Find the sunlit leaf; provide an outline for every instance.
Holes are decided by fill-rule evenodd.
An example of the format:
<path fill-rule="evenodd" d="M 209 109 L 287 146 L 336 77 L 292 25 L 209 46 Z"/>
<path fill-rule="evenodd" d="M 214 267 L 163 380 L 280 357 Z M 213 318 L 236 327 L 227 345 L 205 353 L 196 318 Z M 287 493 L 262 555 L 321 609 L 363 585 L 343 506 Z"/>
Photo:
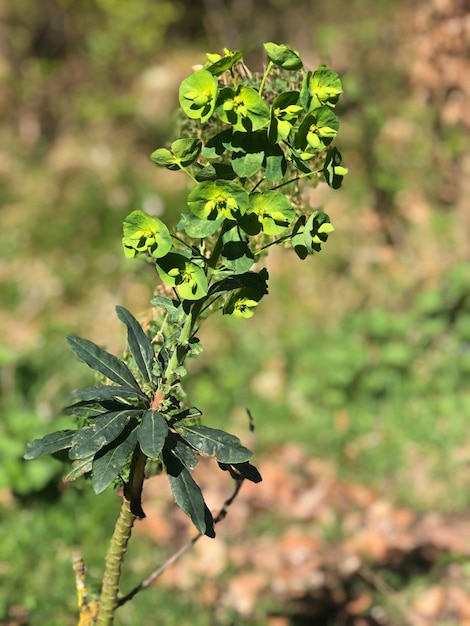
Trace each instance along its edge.
<path fill-rule="evenodd" d="M 179 91 L 179 102 L 185 114 L 192 119 L 199 119 L 203 122 L 207 121 L 214 111 L 216 103 L 217 93 L 218 90 L 216 77 L 206 69 L 196 71 L 181 83 Z"/>
<path fill-rule="evenodd" d="M 166 254 L 171 248 L 172 242 L 170 233 L 167 227 L 159 218 L 150 216 L 140 210 L 135 210 L 127 216 L 123 224 L 123 235 L 122 242 L 124 249 L 125 257 L 132 258 L 139 253 L 147 253 L 156 258 L 160 258 Z"/>
<path fill-rule="evenodd" d="M 294 218 L 295 212 L 288 198 L 279 192 L 275 191 L 269 191 L 262 193 L 255 193 L 250 196 L 250 207 L 246 216 L 255 215 L 261 226 L 262 231 L 268 235 L 277 235 L 283 232 L 290 224 Z M 243 228 L 243 222 L 241 224 Z"/>
<path fill-rule="evenodd" d="M 157 260 L 157 270 L 160 277 L 165 284 L 176 288 L 181 298 L 191 300 L 196 300 L 206 296 L 208 287 L 207 278 L 204 269 L 183 255 L 176 253 L 169 253 L 165 258 Z"/>
<path fill-rule="evenodd" d="M 180 422 L 174 425 L 181 435 L 183 439 L 189 443 L 197 450 L 201 453 L 211 456 L 216 456 L 220 462 L 229 463 L 238 463 L 247 461 L 252 456 L 252 452 L 245 447 L 241 445 L 240 440 L 236 437 L 222 430 L 207 427 L 200 425 L 196 425 L 188 426 Z"/>
<path fill-rule="evenodd" d="M 305 111 L 308 111 L 321 106 L 326 106 L 334 108 L 342 91 L 342 87 L 341 80 L 337 73 L 323 65 L 318 68 L 315 72 L 308 71 L 305 75 L 302 84 L 300 96 L 300 101 Z"/>
<path fill-rule="evenodd" d="M 223 49 L 225 54 L 222 58 L 219 54 L 207 54 L 210 64 L 206 65 L 205 67 L 209 72 L 215 76 L 219 76 L 228 70 L 232 68 L 235 63 L 239 61 L 242 57 L 242 51 L 235 51 L 233 52 L 227 49 Z"/>
<path fill-rule="evenodd" d="M 167 422 L 163 414 L 158 411 L 150 409 L 144 413 L 140 427 L 138 431 L 138 439 L 142 452 L 148 457 L 152 459 L 159 459 L 161 451 L 168 433 L 168 427 Z"/>
<path fill-rule="evenodd" d="M 143 393 L 133 375 L 125 363 L 113 355 L 104 350 L 92 342 L 74 335 L 67 336 L 67 342 L 77 357 L 91 368 L 99 372 L 111 380 L 123 386 L 128 386 L 132 387 L 141 393 Z"/>
<path fill-rule="evenodd" d="M 288 70 L 300 70 L 303 66 L 302 62 L 298 53 L 284 44 L 279 45 L 271 42 L 263 44 L 270 61 L 276 65 Z"/>
<path fill-rule="evenodd" d="M 226 180 L 219 180 L 215 181 L 209 181 L 200 183 L 192 190 L 188 196 L 187 202 L 191 212 L 201 219 L 217 220 L 223 217 L 229 219 L 236 219 L 237 214 L 243 214 L 249 206 L 249 196 L 246 190 L 240 185 L 234 182 Z"/>
<path fill-rule="evenodd" d="M 239 86 L 235 92 L 230 88 L 225 88 L 220 91 L 217 101 L 216 113 L 223 122 L 232 125 L 234 130 L 243 132 L 259 130 L 268 124 L 270 117 L 269 110 L 266 104 L 256 90 L 251 87 Z"/>
<path fill-rule="evenodd" d="M 95 419 L 93 423 L 84 427 L 76 432 L 72 440 L 72 446 L 69 452 L 69 459 L 81 459 L 97 452 L 106 445 L 113 441 L 120 435 L 131 418 L 142 413 L 142 410 L 124 410 L 108 413 Z"/>
<path fill-rule="evenodd" d="M 152 153 L 150 157 L 153 162 L 170 170 L 178 170 L 187 167 L 195 162 L 201 150 L 202 144 L 200 139 L 182 138 L 174 141 L 171 145 L 171 150 L 164 148 L 158 149 Z"/>
<path fill-rule="evenodd" d="M 61 430 L 48 434 L 41 438 L 32 441 L 27 444 L 23 458 L 27 460 L 35 459 L 45 454 L 51 454 L 60 450 L 71 448 L 73 436 L 77 433 L 73 430 Z"/>
<path fill-rule="evenodd" d="M 215 220 L 211 220 L 203 219 L 192 213 L 187 214 L 182 212 L 177 228 L 178 231 L 183 231 L 190 237 L 200 239 L 211 235 L 219 228 L 226 219 L 223 215 Z"/>

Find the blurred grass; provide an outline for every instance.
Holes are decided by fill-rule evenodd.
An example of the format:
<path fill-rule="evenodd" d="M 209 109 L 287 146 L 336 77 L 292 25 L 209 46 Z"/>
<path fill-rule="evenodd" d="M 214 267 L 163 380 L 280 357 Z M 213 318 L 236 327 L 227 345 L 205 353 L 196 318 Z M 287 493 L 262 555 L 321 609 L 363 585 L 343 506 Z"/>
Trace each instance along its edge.
<path fill-rule="evenodd" d="M 470 324 L 468 236 L 462 218 L 469 193 L 463 184 L 465 145 L 461 124 L 441 122 L 442 91 L 438 84 L 427 98 L 414 84 L 410 65 L 419 10 L 410 2 L 323 3 L 268 1 L 228 8 L 222 3 L 161 2 L 158 12 L 149 0 L 140 0 L 127 9 L 110 0 L 98 0 L 77 6 L 65 0 L 38 5 L 31 0 L 9 1 L 2 6 L 1 25 L 9 44 L 0 47 L 1 109 L 0 193 L 2 227 L 0 231 L 0 367 L 0 537 L 3 548 L 0 560 L 0 621 L 10 625 L 71 624 L 76 620 L 70 557 L 78 545 L 97 580 L 116 511 L 116 498 L 111 492 L 96 498 L 85 484 L 62 490 L 60 463 L 50 458 L 26 464 L 21 458 L 26 441 L 69 423 L 58 416 L 70 390 L 90 381 L 90 375 L 67 351 L 64 336 L 73 331 L 119 353 L 125 336 L 113 313 L 117 303 L 145 316 L 155 279 L 146 267 L 124 261 L 120 248 L 121 222 L 129 211 L 140 206 L 174 221 L 184 205 L 187 184 L 175 174 L 156 170 L 147 156 L 170 136 L 177 86 L 205 50 L 242 47 L 256 68 L 262 41 L 285 41 L 299 50 L 310 66 L 327 61 L 345 78 L 339 145 L 350 171 L 342 191 L 317 190 L 310 199 L 313 206 L 323 205 L 336 227 L 324 253 L 302 264 L 286 252 L 270 256 L 271 294 L 254 319 L 242 324 L 226 319 L 212 320 L 201 332 L 206 353 L 191 365 L 190 401 L 202 409 L 209 425 L 231 426 L 242 438 L 247 436 L 246 406 L 255 416 L 257 453 L 269 452 L 275 444 L 297 439 L 314 455 L 333 458 L 345 479 L 375 484 L 390 498 L 422 510 L 462 511 L 469 506 L 468 443 Z M 156 588 L 122 610 L 118 623 L 154 624 L 155 606 L 166 608 L 157 615 L 160 623 L 208 624 L 214 618 L 189 597 Z M 132 546 L 129 563 L 136 581 L 148 571 L 149 544 L 140 537 Z M 226 616 L 217 623 L 237 623 L 235 617 Z"/>

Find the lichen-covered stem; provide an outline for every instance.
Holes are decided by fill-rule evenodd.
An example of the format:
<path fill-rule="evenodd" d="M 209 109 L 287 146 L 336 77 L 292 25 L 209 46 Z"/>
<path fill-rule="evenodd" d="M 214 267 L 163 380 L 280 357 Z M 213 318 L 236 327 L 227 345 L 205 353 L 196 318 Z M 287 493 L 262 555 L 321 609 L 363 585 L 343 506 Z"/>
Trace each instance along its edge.
<path fill-rule="evenodd" d="M 123 497 L 119 516 L 117 520 L 106 557 L 105 562 L 105 570 L 99 604 L 99 610 L 97 622 L 97 626 L 112 626 L 114 619 L 114 613 L 118 605 L 119 581 L 120 581 L 122 565 L 135 518 L 135 515 L 131 512 L 130 503 L 125 497 Z"/>

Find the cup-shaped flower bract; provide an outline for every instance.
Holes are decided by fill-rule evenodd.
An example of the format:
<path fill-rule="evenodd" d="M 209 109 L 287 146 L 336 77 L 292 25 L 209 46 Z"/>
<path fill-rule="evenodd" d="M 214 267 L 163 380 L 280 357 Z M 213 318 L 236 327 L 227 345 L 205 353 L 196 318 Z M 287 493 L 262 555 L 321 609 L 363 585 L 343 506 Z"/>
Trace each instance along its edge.
<path fill-rule="evenodd" d="M 123 224 L 123 236 L 122 241 L 126 258 L 132 258 L 139 253 L 147 253 L 156 258 L 160 258 L 166 255 L 171 248 L 172 243 L 171 236 L 167 227 L 159 218 L 150 216 L 140 210 L 136 210 L 127 216 Z"/>
<path fill-rule="evenodd" d="M 187 202 L 192 213 L 201 219 L 216 220 L 222 217 L 232 220 L 237 219 L 237 215 L 243 215 L 249 207 L 249 196 L 245 189 L 240 185 L 231 181 L 221 180 L 214 181 L 206 181 L 199 184 L 190 192 Z"/>
<path fill-rule="evenodd" d="M 192 74 L 181 83 L 179 91 L 179 99 L 182 109 L 189 118 L 194 119 L 199 119 L 203 122 L 207 121 L 214 111 L 218 91 L 217 78 L 208 70 L 203 69 L 196 71 Z"/>
<path fill-rule="evenodd" d="M 232 125 L 234 130 L 244 132 L 249 131 L 249 132 L 258 130 L 266 126 L 270 119 L 270 115 L 268 107 L 256 90 L 251 87 L 241 86 L 235 91 L 230 88 L 225 88 L 221 90 L 217 101 L 217 106 L 216 113 L 223 122 Z"/>
<path fill-rule="evenodd" d="M 197 300 L 203 297 L 207 294 L 208 288 L 207 278 L 203 268 L 183 254 L 171 252 L 161 259 L 157 260 L 157 271 L 162 281 L 169 286 L 175 287 L 180 297 L 189 300 Z"/>
<path fill-rule="evenodd" d="M 241 225 L 248 234 L 255 234 L 261 231 L 267 235 L 278 235 L 288 227 L 292 222 L 295 216 L 295 212 L 288 198 L 284 195 L 276 191 L 273 190 L 262 193 L 253 193 L 250 198 L 250 208 L 246 215 L 246 219 L 241 221 Z"/>

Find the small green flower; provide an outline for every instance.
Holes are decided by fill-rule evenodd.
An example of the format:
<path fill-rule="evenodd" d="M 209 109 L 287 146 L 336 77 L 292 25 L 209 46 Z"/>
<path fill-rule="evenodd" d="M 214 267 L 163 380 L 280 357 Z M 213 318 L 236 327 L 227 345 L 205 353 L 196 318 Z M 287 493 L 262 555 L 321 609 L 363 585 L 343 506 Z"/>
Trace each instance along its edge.
<path fill-rule="evenodd" d="M 247 298 L 242 297 L 234 302 L 232 314 L 235 317 L 247 318 L 246 319 L 250 318 L 254 315 L 254 311 L 255 307 L 259 304 L 257 301 Z"/>

